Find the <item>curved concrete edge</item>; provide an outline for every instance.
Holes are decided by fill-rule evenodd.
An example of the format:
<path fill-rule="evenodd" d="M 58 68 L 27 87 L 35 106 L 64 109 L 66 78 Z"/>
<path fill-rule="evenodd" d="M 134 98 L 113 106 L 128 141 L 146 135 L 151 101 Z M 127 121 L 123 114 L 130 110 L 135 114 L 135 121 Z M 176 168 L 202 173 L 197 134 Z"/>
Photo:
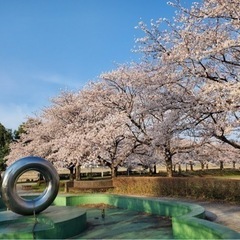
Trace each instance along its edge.
<path fill-rule="evenodd" d="M 188 217 L 182 216 L 180 217 L 173 217 L 172 220 L 172 225 L 174 236 L 175 238 L 180 239 L 240 239 L 240 233 L 237 232 L 226 227 L 222 225 L 205 220 L 194 217 Z"/>
<path fill-rule="evenodd" d="M 33 216 L 24 216 L 14 213 L 11 211 L 0 211 L 0 239 L 64 239 L 73 237 L 80 234 L 86 229 L 87 225 L 86 212 L 75 207 L 67 207 L 51 206 L 36 216 L 36 220 Z"/>
<path fill-rule="evenodd" d="M 72 206 L 86 204 L 95 204 L 102 203 L 112 205 L 121 208 L 154 214 L 172 217 L 172 223 L 173 233 L 175 238 L 184 239 L 240 239 L 240 233 L 230 229 L 222 225 L 205 220 L 205 209 L 197 204 L 188 203 L 177 201 L 171 200 L 162 200 L 155 198 L 137 197 L 117 195 L 105 194 L 85 194 L 81 195 L 60 195 L 55 199 L 54 204 L 64 206 Z"/>
<path fill-rule="evenodd" d="M 72 207 L 66 206 L 65 208 L 57 206 L 51 206 L 42 213 L 44 214 L 39 214 L 38 218 L 39 218 L 41 222 L 41 216 L 43 216 L 43 222 L 48 221 L 50 221 L 49 220 L 53 222 L 53 228 L 42 231 L 41 228 L 39 229 L 36 228 L 35 233 L 36 239 L 64 239 L 73 237 L 80 234 L 81 233 L 85 230 L 87 226 L 87 222 L 86 211 L 81 210 L 76 208 L 77 207 Z"/>

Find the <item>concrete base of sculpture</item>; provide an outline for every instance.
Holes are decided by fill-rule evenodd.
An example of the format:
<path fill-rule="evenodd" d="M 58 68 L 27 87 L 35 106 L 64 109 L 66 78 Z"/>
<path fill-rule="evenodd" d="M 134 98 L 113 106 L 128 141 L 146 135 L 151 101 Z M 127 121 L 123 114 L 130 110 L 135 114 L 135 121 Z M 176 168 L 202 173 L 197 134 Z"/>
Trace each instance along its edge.
<path fill-rule="evenodd" d="M 76 207 L 51 206 L 39 214 L 35 216 L 23 216 L 15 213 L 11 211 L 0 211 L 0 239 L 64 239 L 73 237 L 80 234 L 85 230 L 87 226 L 86 219 L 86 212 Z"/>

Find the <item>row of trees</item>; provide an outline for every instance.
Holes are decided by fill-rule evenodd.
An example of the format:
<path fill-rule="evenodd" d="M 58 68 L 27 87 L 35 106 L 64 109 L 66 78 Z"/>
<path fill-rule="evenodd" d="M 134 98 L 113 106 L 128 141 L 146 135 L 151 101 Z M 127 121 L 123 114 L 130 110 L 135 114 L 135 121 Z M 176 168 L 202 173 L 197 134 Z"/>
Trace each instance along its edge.
<path fill-rule="evenodd" d="M 28 120 L 24 126 L 25 133 L 22 134 L 20 140 L 11 145 L 11 152 L 7 158 L 9 164 L 21 156 L 32 155 L 42 156 L 60 167 L 69 162 L 76 162 L 78 171 L 81 165 L 88 163 L 101 163 L 111 167 L 113 176 L 120 165 L 131 166 L 138 164 L 147 166 L 158 163 L 165 163 L 168 176 L 172 176 L 173 164 L 199 160 L 203 165 L 210 161 L 238 161 L 240 150 L 239 136 L 240 100 L 240 4 L 238 0 L 206 0 L 201 4 L 196 3 L 189 9 L 183 8 L 178 1 L 171 4 L 179 10 L 173 22 L 162 18 L 148 25 L 140 21 L 138 28 L 145 34 L 142 38 L 137 39 L 138 47 L 134 50 L 143 53 L 142 63 L 133 63 L 120 66 L 115 70 L 102 74 L 97 82 L 90 83 L 83 89 L 77 92 L 66 91 L 53 99 L 51 106 L 42 110 L 41 114 Z"/>

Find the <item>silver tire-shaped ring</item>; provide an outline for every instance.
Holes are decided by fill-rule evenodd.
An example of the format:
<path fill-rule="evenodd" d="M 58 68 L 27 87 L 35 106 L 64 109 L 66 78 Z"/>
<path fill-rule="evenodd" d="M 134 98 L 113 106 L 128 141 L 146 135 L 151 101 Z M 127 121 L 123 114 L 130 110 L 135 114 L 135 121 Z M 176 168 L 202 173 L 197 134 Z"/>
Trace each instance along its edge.
<path fill-rule="evenodd" d="M 52 164 L 48 161 L 44 159 L 37 157 L 26 157 L 18 160 L 8 167 L 3 177 L 2 186 L 2 198 L 7 207 L 14 212 L 19 214 L 26 215 L 31 215 L 35 213 L 38 213 L 44 210 L 50 205 L 51 205 L 58 193 L 59 185 L 59 176 L 56 170 Z M 27 171 L 36 171 L 43 175 L 44 179 L 46 183 L 46 188 L 40 196 L 34 197 L 29 199 L 21 197 L 17 192 L 16 186 L 18 178 Z"/>

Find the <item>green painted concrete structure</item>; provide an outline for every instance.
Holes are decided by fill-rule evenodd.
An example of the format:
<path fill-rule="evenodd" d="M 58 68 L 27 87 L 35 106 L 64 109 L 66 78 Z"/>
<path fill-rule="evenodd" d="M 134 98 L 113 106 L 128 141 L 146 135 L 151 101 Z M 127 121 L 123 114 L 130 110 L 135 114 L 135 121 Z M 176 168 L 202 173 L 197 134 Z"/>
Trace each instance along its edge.
<path fill-rule="evenodd" d="M 86 229 L 87 225 L 86 212 L 75 207 L 63 206 L 51 206 L 36 216 L 23 216 L 15 213 L 11 211 L 0 211 L 0 239 L 67 239 L 80 234 Z"/>
<path fill-rule="evenodd" d="M 57 205 L 66 206 L 72 206 L 84 204 L 95 204 L 102 203 L 112 205 L 121 208 L 143 212 L 165 216 L 172 216 L 172 226 L 173 230 L 174 238 L 179 239 L 240 239 L 240 233 L 239 233 L 224 226 L 205 220 L 205 212 L 204 208 L 198 205 L 194 204 L 185 203 L 177 201 L 165 201 L 154 198 L 138 197 L 122 196 L 118 195 L 102 194 L 86 194 L 82 195 L 61 195 L 56 198 L 54 203 Z"/>
<path fill-rule="evenodd" d="M 204 208 L 198 205 L 194 204 L 185 203 L 177 201 L 168 201 L 155 198 L 137 197 L 117 195 L 107 194 L 90 194 L 74 195 L 66 194 L 64 195 L 58 195 L 53 204 L 53 205 L 38 215 L 38 220 L 41 224 L 34 226 L 34 220 L 33 216 L 21 216 L 4 209 L 4 205 L 0 199 L 0 208 L 3 208 L 0 212 L 0 239 L 34 239 L 63 239 L 70 238 L 84 232 L 86 228 L 87 222 L 86 215 L 82 209 L 74 207 L 85 204 L 107 204 L 124 209 L 132 210 L 138 212 L 143 212 L 165 216 L 170 216 L 172 220 L 172 226 L 174 238 L 179 239 L 240 239 L 240 233 L 232 230 L 224 226 L 205 220 L 205 212 Z M 15 224 L 13 228 L 7 228 L 8 224 Z"/>

